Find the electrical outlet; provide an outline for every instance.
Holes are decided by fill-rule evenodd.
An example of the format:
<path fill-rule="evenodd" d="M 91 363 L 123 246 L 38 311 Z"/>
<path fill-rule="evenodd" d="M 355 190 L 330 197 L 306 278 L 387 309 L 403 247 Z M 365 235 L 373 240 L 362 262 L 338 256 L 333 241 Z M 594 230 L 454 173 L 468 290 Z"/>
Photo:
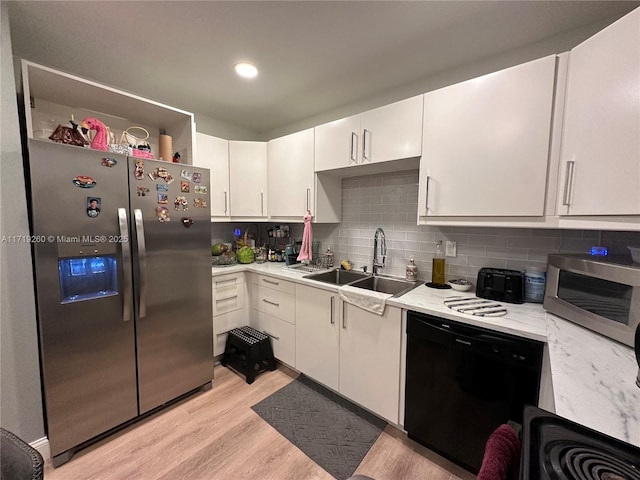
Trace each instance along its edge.
<path fill-rule="evenodd" d="M 457 242 L 453 241 L 446 241 L 445 250 L 445 256 L 450 257 L 456 257 L 457 247 Z"/>

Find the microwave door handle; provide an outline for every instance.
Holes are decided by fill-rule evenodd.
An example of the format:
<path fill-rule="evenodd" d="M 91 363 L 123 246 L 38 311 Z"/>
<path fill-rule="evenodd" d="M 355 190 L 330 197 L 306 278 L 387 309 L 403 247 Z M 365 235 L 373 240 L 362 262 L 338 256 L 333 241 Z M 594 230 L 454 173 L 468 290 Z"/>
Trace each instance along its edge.
<path fill-rule="evenodd" d="M 140 286 L 139 309 L 139 317 L 143 319 L 146 315 L 147 281 L 146 247 L 144 233 L 144 223 L 141 209 L 134 209 L 134 215 L 137 241 L 138 257 L 138 263 L 140 275 Z"/>
<path fill-rule="evenodd" d="M 122 312 L 123 321 L 127 322 L 131 320 L 132 292 L 131 269 L 131 253 L 129 239 L 127 214 L 125 208 L 117 208 L 118 215 L 120 235 L 123 240 L 121 244 L 122 252 L 123 279 Z"/>

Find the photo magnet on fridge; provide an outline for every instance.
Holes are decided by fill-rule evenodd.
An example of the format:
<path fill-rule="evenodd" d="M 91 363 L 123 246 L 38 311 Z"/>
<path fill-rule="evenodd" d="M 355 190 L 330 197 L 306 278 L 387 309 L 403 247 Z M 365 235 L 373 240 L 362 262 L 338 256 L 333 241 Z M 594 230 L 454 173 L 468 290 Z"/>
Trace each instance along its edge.
<path fill-rule="evenodd" d="M 156 191 L 161 192 L 168 192 L 168 188 L 169 189 L 167 184 L 156 184 Z"/>
<path fill-rule="evenodd" d="M 145 187 L 137 187 L 137 195 L 140 196 L 145 196 L 149 193 L 149 189 Z"/>
<path fill-rule="evenodd" d="M 194 172 L 192 178 L 193 183 L 198 184 L 200 184 L 202 178 L 201 173 L 197 172 Z"/>
<path fill-rule="evenodd" d="M 93 218 L 97 217 L 100 213 L 101 209 L 101 197 L 87 197 L 87 208 L 86 210 L 89 217 Z"/>
<path fill-rule="evenodd" d="M 156 208 L 156 214 L 158 219 L 161 223 L 165 223 L 170 222 L 170 215 L 169 211 L 167 207 L 166 207 L 161 206 Z"/>
<path fill-rule="evenodd" d="M 192 180 L 192 173 L 187 170 L 183 170 L 185 169 L 181 170 L 181 178 L 190 181 Z"/>
<path fill-rule="evenodd" d="M 158 193 L 158 198 L 157 203 L 160 204 L 168 204 L 168 195 L 165 193 Z"/>
<path fill-rule="evenodd" d="M 142 160 L 136 160 L 135 163 L 135 170 L 134 175 L 137 180 L 142 180 L 144 177 L 144 161 Z"/>
<path fill-rule="evenodd" d="M 188 181 L 181 181 L 181 192 L 185 193 L 189 193 L 190 191 L 190 182 Z"/>

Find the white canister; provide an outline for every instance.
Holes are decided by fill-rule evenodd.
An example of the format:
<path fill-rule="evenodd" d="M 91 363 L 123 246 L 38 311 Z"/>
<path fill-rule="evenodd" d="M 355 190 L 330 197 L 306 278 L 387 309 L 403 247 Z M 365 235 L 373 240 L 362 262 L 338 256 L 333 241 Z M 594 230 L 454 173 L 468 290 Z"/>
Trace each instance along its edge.
<path fill-rule="evenodd" d="M 527 267 L 525 271 L 525 301 L 529 302 L 542 303 L 544 299 L 546 280 L 546 271 L 540 268 L 534 267 Z"/>

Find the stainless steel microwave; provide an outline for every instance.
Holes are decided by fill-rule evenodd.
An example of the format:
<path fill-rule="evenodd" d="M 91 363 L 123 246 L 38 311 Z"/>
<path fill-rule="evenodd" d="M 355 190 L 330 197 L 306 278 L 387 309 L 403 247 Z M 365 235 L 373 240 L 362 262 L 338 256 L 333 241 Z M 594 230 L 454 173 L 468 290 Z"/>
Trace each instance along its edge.
<path fill-rule="evenodd" d="M 622 255 L 601 256 L 558 254 L 548 255 L 547 280 L 543 305 L 546 311 L 590 329 L 629 346 L 633 347 L 636 327 L 640 321 L 640 265 L 632 262 L 630 257 Z"/>

